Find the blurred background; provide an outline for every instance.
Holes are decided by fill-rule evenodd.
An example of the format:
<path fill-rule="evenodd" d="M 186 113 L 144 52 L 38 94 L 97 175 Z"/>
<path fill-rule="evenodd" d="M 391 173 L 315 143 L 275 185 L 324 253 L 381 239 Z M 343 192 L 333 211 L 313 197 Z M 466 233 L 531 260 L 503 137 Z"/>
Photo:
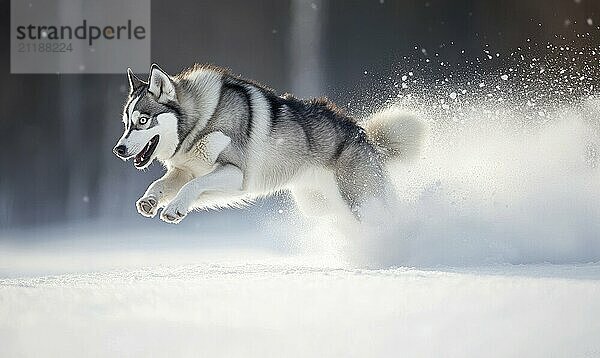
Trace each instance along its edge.
<path fill-rule="evenodd" d="M 600 41 L 600 2 L 592 0 L 359 0 L 306 1 L 302 0 L 242 0 L 196 1 L 151 1 L 151 59 L 173 74 L 196 62 L 216 64 L 268 85 L 281 93 L 291 92 L 303 97 L 326 95 L 355 116 L 361 116 L 397 93 L 388 80 L 399 76 L 404 67 L 430 60 L 454 64 L 453 73 L 476 72 L 499 63 L 481 64 L 479 60 L 491 46 L 493 53 L 510 53 L 518 48 L 535 43 L 537 51 L 544 52 L 546 43 L 578 43 L 583 46 L 596 46 Z M 10 1 L 2 0 L 0 4 L 0 21 L 6 33 L 0 39 L 0 46 L 3 50 L 0 60 L 0 130 L 0 227 L 3 233 L 0 239 L 10 239 L 9 230 L 71 224 L 99 219 L 120 219 L 134 223 L 147 223 L 135 211 L 134 203 L 152 180 L 160 175 L 162 168 L 155 163 L 149 171 L 139 172 L 130 164 L 118 160 L 111 151 L 122 130 L 120 115 L 127 91 L 125 75 L 17 75 L 9 73 L 9 51 Z M 251 210 L 195 215 L 196 222 L 206 223 L 220 215 L 258 215 L 278 205 L 267 200 Z M 437 82 L 439 72 L 421 70 L 420 80 L 425 84 Z"/>

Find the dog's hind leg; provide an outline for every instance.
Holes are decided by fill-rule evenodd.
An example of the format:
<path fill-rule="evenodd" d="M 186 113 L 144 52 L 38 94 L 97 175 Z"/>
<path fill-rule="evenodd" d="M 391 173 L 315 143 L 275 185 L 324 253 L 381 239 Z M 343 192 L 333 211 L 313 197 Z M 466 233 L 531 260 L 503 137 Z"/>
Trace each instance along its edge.
<path fill-rule="evenodd" d="M 291 189 L 291 193 L 298 208 L 305 217 L 321 217 L 330 214 L 329 206 L 328 200 L 322 192 L 303 187 L 295 187 Z"/>
<path fill-rule="evenodd" d="M 356 218 L 362 220 L 365 214 L 365 210 L 377 206 L 385 201 L 385 197 L 388 193 L 388 185 L 385 173 L 377 155 L 374 150 L 366 146 L 358 146 L 353 148 L 348 148 L 341 153 L 336 164 L 335 177 L 340 194 Z"/>
<path fill-rule="evenodd" d="M 334 171 L 329 168 L 315 166 L 306 168 L 298 174 L 294 181 L 289 187 L 290 192 L 298 209 L 306 217 L 319 218 L 323 217 L 348 220 L 346 219 L 354 220 L 353 216 L 341 195 L 339 190 Z"/>

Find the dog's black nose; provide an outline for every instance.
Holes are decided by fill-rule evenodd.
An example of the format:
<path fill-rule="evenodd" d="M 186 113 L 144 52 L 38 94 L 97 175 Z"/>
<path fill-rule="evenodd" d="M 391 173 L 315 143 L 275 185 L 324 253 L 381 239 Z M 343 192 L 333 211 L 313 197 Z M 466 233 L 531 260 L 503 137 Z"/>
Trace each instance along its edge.
<path fill-rule="evenodd" d="M 125 146 L 123 145 L 117 145 L 113 150 L 113 151 L 116 155 L 120 157 L 124 157 L 126 155 L 126 151 L 127 151 Z"/>

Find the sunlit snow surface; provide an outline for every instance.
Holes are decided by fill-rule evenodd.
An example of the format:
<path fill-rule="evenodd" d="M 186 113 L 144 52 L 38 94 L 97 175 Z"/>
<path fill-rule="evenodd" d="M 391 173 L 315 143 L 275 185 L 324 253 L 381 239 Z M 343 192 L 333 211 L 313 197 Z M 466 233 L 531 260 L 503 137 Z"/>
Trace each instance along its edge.
<path fill-rule="evenodd" d="M 154 239 L 163 234 L 163 240 L 174 239 L 160 231 L 146 237 L 149 242 L 144 245 L 129 231 L 119 238 L 120 245 L 95 241 L 82 231 L 79 242 L 50 240 L 46 245 L 14 245 L 0 249 L 0 318 L 0 356 L 5 357 L 203 356 L 212 357 L 379 357 L 400 356 L 423 357 L 596 357 L 600 355 L 600 264 L 560 265 L 496 265 L 481 267 L 462 267 L 361 269 L 340 261 L 309 255 L 295 255 L 270 249 L 240 249 L 191 246 L 185 249 L 169 249 Z M 193 240 L 191 236 L 177 239 L 170 246 L 184 246 L 182 240 Z M 91 227 L 84 232 L 96 232 L 98 227 Z M 138 243 L 126 247 L 127 239 Z M 217 239 L 204 236 L 200 241 Z"/>
<path fill-rule="evenodd" d="M 495 357 L 597 357 L 600 353 L 600 266 L 539 266 L 452 270 L 418 270 L 405 268 L 366 270 L 304 265 L 296 260 L 255 254 L 230 252 L 219 259 L 196 259 L 200 263 L 173 265 L 152 265 L 141 268 L 0 280 L 0 356 L 19 356 L 71 357 L 94 356 L 222 356 L 269 357 L 344 356 Z"/>

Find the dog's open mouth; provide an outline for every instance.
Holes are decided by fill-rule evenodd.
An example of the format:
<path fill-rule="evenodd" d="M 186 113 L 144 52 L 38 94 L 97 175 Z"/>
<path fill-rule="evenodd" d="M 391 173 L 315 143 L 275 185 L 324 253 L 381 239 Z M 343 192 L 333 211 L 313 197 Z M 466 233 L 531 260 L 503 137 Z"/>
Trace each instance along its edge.
<path fill-rule="evenodd" d="M 140 152 L 135 156 L 134 161 L 134 165 L 139 168 L 143 167 L 148 163 L 152 156 L 158 144 L 159 140 L 159 135 L 157 134 L 152 138 Z"/>

